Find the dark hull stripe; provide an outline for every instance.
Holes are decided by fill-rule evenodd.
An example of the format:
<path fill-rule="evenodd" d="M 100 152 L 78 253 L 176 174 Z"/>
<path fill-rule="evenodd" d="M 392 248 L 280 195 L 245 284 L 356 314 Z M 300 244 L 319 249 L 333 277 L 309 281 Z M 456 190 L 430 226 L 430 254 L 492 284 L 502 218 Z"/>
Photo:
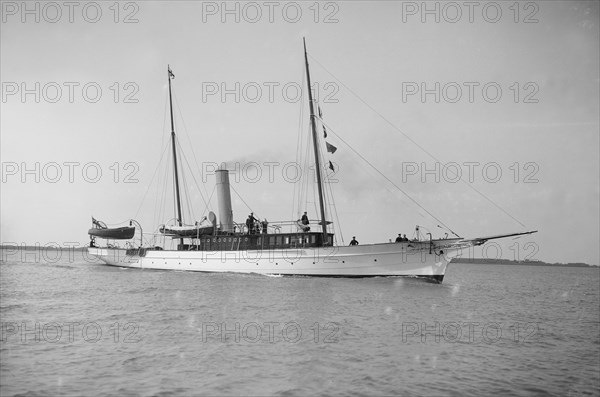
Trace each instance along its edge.
<path fill-rule="evenodd" d="M 333 275 L 335 274 L 327 275 L 301 274 L 272 274 L 275 275 L 279 275 L 287 277 L 311 277 L 334 278 L 364 278 L 387 277 L 398 277 L 409 278 L 422 279 L 423 281 L 427 281 L 437 283 L 442 283 L 444 276 L 442 275 Z"/>

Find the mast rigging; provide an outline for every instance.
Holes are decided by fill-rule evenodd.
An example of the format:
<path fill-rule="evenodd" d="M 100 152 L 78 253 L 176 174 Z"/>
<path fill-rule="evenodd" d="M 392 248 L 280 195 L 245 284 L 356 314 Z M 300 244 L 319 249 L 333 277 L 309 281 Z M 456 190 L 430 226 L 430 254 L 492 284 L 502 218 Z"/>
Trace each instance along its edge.
<path fill-rule="evenodd" d="M 327 224 L 325 214 L 325 210 L 323 193 L 321 169 L 319 157 L 319 152 L 317 138 L 316 125 L 313 100 L 312 96 L 310 75 L 309 72 L 308 56 L 307 55 L 305 39 L 303 38 L 304 49 L 308 91 L 310 114 L 311 126 L 313 141 L 315 162 L 319 199 L 319 203 L 321 216 L 321 220 L 323 239 L 323 244 L 327 245 L 328 243 Z"/>
<path fill-rule="evenodd" d="M 177 218 L 178 226 L 182 226 L 183 222 L 181 210 L 181 204 L 179 184 L 178 173 L 177 158 L 176 145 L 174 125 L 173 110 L 172 102 L 171 83 L 171 79 L 175 77 L 168 65 L 168 73 L 169 95 L 170 114 L 171 128 L 171 132 L 172 148 L 174 167 L 174 178 L 176 195 L 177 211 Z M 183 238 L 181 238 L 180 243 L 183 247 Z"/>

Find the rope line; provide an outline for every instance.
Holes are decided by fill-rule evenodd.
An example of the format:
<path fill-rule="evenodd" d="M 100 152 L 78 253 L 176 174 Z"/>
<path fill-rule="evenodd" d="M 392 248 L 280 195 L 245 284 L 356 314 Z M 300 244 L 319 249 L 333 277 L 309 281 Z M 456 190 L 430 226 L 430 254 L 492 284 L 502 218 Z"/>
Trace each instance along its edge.
<path fill-rule="evenodd" d="M 412 143 L 437 162 L 442 163 L 441 161 L 419 144 L 412 138 L 397 127 L 389 120 L 364 100 L 355 92 L 313 57 L 309 55 L 311 59 L 315 61 L 319 66 L 335 79 L 354 96 L 371 110 L 396 131 L 403 135 L 405 137 Z M 467 182 L 465 182 L 461 175 L 460 180 L 470 188 L 509 217 L 525 228 L 527 226 L 524 224 L 483 193 Z M 455 175 L 458 176 L 458 175 L 455 171 Z"/>
<path fill-rule="evenodd" d="M 363 156 L 358 152 L 348 143 L 342 138 L 331 128 L 331 131 L 336 137 L 356 154 L 360 158 L 382 177 L 386 180 L 408 198 L 412 202 L 428 214 L 434 219 L 446 227 L 449 228 L 447 225 L 431 212 L 424 207 L 420 204 L 407 193 L 397 185 L 393 181 L 380 171 L 370 162 Z M 330 126 L 326 124 L 329 130 Z"/>

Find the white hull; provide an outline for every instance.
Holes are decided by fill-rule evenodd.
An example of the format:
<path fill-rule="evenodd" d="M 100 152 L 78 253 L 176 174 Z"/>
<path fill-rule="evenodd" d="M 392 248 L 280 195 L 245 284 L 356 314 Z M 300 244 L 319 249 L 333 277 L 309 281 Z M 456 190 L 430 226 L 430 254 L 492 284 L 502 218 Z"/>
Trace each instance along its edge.
<path fill-rule="evenodd" d="M 88 248 L 89 254 L 99 258 L 108 265 L 145 269 L 178 270 L 208 272 L 252 273 L 270 275 L 292 275 L 334 277 L 414 276 L 419 277 L 426 277 L 442 282 L 449 261 L 458 254 L 461 246 L 448 244 L 441 245 L 435 244 L 435 249 L 430 249 L 430 243 L 393 243 L 313 248 L 236 251 L 183 251 L 149 250 L 140 254 L 122 249 L 106 248 Z"/>

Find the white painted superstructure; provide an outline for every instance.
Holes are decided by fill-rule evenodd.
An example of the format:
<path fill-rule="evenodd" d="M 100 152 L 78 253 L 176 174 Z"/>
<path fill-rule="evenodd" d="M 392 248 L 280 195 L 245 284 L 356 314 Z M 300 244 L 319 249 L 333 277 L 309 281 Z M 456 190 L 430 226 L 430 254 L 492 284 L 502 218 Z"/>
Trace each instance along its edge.
<path fill-rule="evenodd" d="M 211 272 L 252 273 L 270 275 L 293 275 L 339 277 L 408 276 L 428 277 L 441 282 L 450 259 L 457 255 L 461 247 L 455 240 L 439 240 L 432 242 L 421 242 L 370 244 L 354 246 L 339 246 L 308 248 L 261 250 L 209 251 L 177 251 L 137 249 L 128 250 L 109 248 L 89 248 L 89 254 L 96 256 L 109 265 L 145 269 L 177 270 Z"/>

